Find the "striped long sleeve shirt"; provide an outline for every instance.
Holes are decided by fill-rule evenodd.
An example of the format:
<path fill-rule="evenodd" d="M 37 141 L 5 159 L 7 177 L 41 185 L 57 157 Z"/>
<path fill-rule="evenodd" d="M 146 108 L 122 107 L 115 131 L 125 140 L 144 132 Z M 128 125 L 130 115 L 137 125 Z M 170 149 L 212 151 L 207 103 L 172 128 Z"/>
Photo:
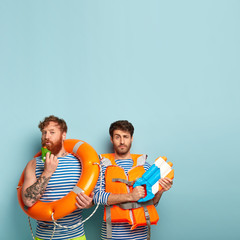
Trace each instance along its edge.
<path fill-rule="evenodd" d="M 140 226 L 133 230 L 131 230 L 131 226 L 127 223 L 112 223 L 112 239 L 117 240 L 142 240 L 147 239 L 147 226 Z M 102 166 L 100 177 L 95 188 L 94 201 L 95 204 L 99 203 L 103 205 L 107 205 L 107 201 L 110 194 L 109 192 L 105 192 L 105 175 L 106 167 Z M 132 159 L 125 159 L 123 160 L 115 160 L 116 164 L 124 169 L 125 173 L 127 174 L 130 169 L 132 168 L 133 164 L 133 163 Z M 101 239 L 103 240 L 107 239 L 106 234 L 106 223 L 104 220 L 102 224 Z M 150 164 L 146 163 L 145 162 L 144 168 L 146 172 L 150 167 Z"/>

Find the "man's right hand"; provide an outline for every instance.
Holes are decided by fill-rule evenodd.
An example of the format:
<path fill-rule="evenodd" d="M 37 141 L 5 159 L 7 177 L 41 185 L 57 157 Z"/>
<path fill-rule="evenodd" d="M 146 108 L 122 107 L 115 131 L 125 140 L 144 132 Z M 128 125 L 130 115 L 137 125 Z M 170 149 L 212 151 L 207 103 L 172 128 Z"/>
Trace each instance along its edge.
<path fill-rule="evenodd" d="M 45 163 L 45 167 L 44 172 L 48 175 L 52 175 L 55 171 L 57 168 L 59 162 L 58 158 L 55 155 L 51 154 L 51 156 L 49 152 L 47 152 L 46 157 Z"/>
<path fill-rule="evenodd" d="M 131 192 L 131 196 L 132 200 L 130 201 L 137 201 L 145 196 L 145 188 L 142 186 L 138 186 L 132 189 L 134 190 Z"/>

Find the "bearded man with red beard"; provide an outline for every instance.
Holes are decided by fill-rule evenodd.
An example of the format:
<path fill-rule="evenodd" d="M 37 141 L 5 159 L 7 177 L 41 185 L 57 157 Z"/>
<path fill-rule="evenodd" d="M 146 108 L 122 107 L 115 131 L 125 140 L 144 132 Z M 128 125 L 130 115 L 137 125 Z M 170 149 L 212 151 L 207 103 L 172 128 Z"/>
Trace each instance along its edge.
<path fill-rule="evenodd" d="M 130 151 L 132 145 L 133 139 L 134 128 L 132 124 L 126 120 L 120 120 L 111 124 L 109 129 L 110 139 L 113 146 L 114 153 L 106 154 L 101 154 L 102 171 L 103 179 L 99 180 L 95 188 L 94 203 L 98 203 L 105 205 L 104 216 L 104 220 L 102 226 L 102 230 L 101 239 L 128 240 L 150 240 L 150 225 L 155 223 L 159 220 L 154 206 L 158 203 L 163 193 L 171 188 L 172 184 L 172 180 L 168 178 L 161 178 L 158 183 L 162 186 L 162 190 L 158 191 L 153 199 L 144 205 L 140 205 L 137 201 L 145 196 L 145 188 L 142 186 L 132 187 L 135 180 L 151 167 L 151 165 L 145 161 L 147 156 L 142 154 L 131 154 Z M 140 217 L 145 220 L 137 225 L 136 222 Z M 154 214 L 155 222 L 151 221 L 151 218 Z M 146 210 L 146 206 L 151 208 Z"/>
<path fill-rule="evenodd" d="M 57 200 L 63 197 L 69 193 L 77 183 L 80 177 L 82 169 L 81 164 L 77 158 L 65 150 L 63 143 L 66 138 L 67 128 L 66 122 L 62 119 L 61 119 L 52 115 L 45 118 L 39 125 L 42 135 L 41 139 L 42 145 L 52 152 L 51 153 L 47 152 L 45 162 L 43 162 L 41 156 L 33 159 L 27 164 L 25 171 L 24 182 L 22 188 L 22 198 L 26 207 L 31 207 L 39 200 L 45 202 L 49 202 Z M 57 240 L 57 239 L 68 240 L 85 240 L 84 226 L 82 224 L 75 228 L 63 228 L 57 227 L 54 234 L 53 238 L 51 238 L 54 227 L 53 222 L 37 221 L 36 236 L 36 240 L 50 239 Z M 82 221 L 82 209 L 92 207 L 92 194 L 90 197 L 83 193 L 78 193 L 76 199 L 77 201 L 76 206 L 79 208 L 72 213 L 57 221 L 61 225 L 69 227 Z"/>

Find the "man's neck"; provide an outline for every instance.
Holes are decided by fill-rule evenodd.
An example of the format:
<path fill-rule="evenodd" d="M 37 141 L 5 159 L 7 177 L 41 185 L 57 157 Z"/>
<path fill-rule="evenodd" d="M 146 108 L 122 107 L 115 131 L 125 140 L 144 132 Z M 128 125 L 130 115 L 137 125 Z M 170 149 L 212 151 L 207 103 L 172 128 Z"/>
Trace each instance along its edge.
<path fill-rule="evenodd" d="M 131 156 L 130 152 L 129 152 L 125 154 L 119 154 L 115 152 L 115 159 L 131 159 Z"/>
<path fill-rule="evenodd" d="M 56 156 L 57 157 L 64 157 L 68 154 L 64 147 L 63 147 Z"/>

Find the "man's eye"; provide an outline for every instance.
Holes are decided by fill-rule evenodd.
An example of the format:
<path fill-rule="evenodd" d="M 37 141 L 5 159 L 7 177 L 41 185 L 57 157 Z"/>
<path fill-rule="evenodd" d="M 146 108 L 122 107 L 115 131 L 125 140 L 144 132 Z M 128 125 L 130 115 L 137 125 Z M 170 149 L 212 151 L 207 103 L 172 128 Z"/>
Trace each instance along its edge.
<path fill-rule="evenodd" d="M 54 132 L 49 132 L 52 134 L 54 134 Z"/>

